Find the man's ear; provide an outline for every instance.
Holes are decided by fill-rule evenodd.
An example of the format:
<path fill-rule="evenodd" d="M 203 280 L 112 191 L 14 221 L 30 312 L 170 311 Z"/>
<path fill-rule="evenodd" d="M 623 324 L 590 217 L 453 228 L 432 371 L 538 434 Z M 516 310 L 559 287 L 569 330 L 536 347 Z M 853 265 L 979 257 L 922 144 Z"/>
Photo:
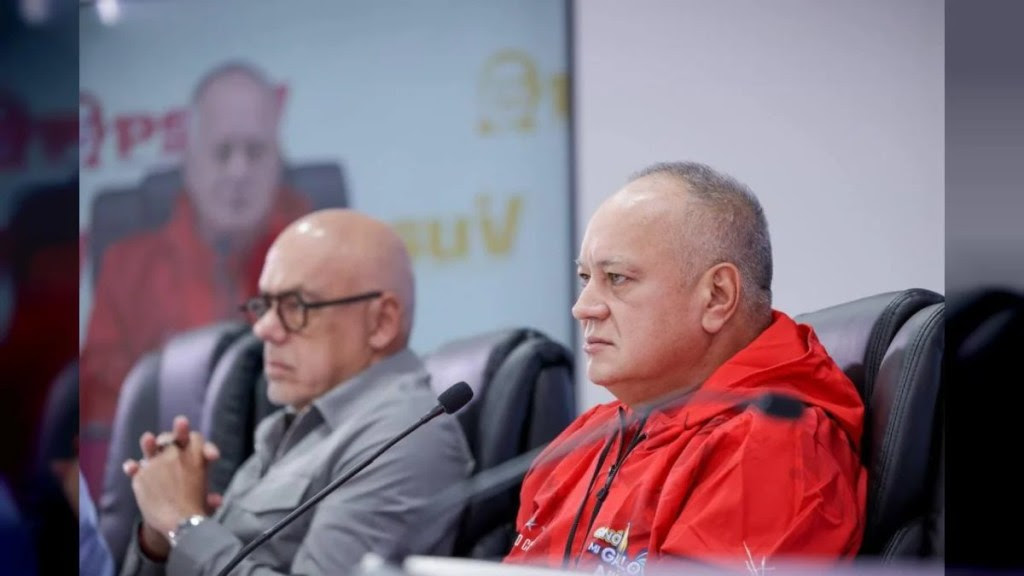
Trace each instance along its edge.
<path fill-rule="evenodd" d="M 401 331 L 402 312 L 400 303 L 393 294 L 386 293 L 370 305 L 371 315 L 369 342 L 371 348 L 376 351 L 382 351 L 390 348 L 397 339 Z"/>
<path fill-rule="evenodd" d="M 741 295 L 740 273 L 734 264 L 726 262 L 711 267 L 702 277 L 700 281 L 700 288 L 705 297 L 701 319 L 704 330 L 712 334 L 716 334 L 722 329 L 737 310 Z"/>

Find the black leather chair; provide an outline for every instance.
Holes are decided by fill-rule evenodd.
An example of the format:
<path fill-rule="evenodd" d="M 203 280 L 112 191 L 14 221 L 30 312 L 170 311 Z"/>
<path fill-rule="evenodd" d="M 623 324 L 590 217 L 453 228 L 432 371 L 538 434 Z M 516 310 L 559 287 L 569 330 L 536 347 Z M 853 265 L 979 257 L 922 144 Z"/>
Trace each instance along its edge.
<path fill-rule="evenodd" d="M 928 541 L 929 524 L 934 521 L 932 511 L 934 494 L 939 484 L 939 453 L 943 428 L 938 417 L 942 391 L 942 357 L 944 350 L 944 303 L 936 303 L 921 310 L 909 319 L 897 333 L 881 363 L 875 387 L 867 402 L 869 409 L 866 433 L 871 440 L 867 444 L 869 483 L 866 531 L 861 553 L 880 556 L 885 560 L 915 557 L 933 557 L 935 553 Z"/>
<path fill-rule="evenodd" d="M 258 422 L 280 408 L 270 403 L 267 397 L 267 385 L 263 365 L 263 342 L 250 331 L 232 342 L 222 355 L 213 370 L 207 387 L 199 429 L 203 436 L 218 447 L 221 455 L 208 469 L 208 490 L 213 493 L 223 493 L 235 472 L 254 451 L 254 433 Z"/>
<path fill-rule="evenodd" d="M 880 294 L 794 317 L 798 321 L 810 324 L 827 350 L 857 387 L 865 404 L 865 431 L 862 440 L 862 457 L 869 474 L 866 529 L 860 555 L 886 558 L 933 557 L 936 552 L 925 545 L 923 532 L 932 516 L 933 498 L 939 479 L 938 439 L 941 429 L 938 408 L 941 401 L 941 360 L 943 349 L 943 297 L 932 291 L 912 289 Z"/>
<path fill-rule="evenodd" d="M 535 330 L 518 328 L 493 332 L 451 342 L 441 347 L 427 357 L 426 362 L 436 389 L 440 390 L 457 381 L 464 380 L 474 389 L 474 400 L 458 414 L 476 461 L 475 474 L 491 468 L 549 442 L 570 424 L 576 415 L 573 355 L 567 348 Z M 515 517 L 519 504 L 519 484 L 490 497 L 472 501 L 467 505 L 454 549 L 454 556 L 492 559 L 504 556 L 511 548 L 515 534 Z"/>
<path fill-rule="evenodd" d="M 100 531 L 106 540 L 117 563 L 121 562 L 131 538 L 131 531 L 140 514 L 129 481 L 120 466 L 128 458 L 138 459 L 141 455 L 138 439 L 145 431 L 158 432 L 171 429 L 174 417 L 180 414 L 188 417 L 194 427 L 199 424 L 207 384 L 216 361 L 232 341 L 251 329 L 242 322 L 222 322 L 184 332 L 174 336 L 162 347 L 145 355 L 135 364 L 122 385 L 112 427 L 103 485 L 98 505 Z"/>
<path fill-rule="evenodd" d="M 909 289 L 882 293 L 795 316 L 796 321 L 810 324 L 827 350 L 840 367 L 859 389 L 862 398 L 870 398 L 881 361 L 897 331 L 914 314 L 928 305 L 943 301 L 943 297 L 932 291 L 920 289 Z"/>

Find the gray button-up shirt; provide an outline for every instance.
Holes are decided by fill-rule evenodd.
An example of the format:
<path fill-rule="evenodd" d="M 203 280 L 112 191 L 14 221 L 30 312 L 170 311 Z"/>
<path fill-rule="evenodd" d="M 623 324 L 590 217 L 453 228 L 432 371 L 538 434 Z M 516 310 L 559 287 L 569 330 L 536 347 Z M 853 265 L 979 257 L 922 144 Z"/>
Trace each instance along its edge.
<path fill-rule="evenodd" d="M 215 575 L 242 547 L 423 416 L 437 403 L 423 364 L 413 352 L 406 350 L 374 365 L 315 400 L 310 408 L 297 415 L 280 411 L 262 421 L 255 432 L 255 453 L 238 469 L 225 493 L 223 504 L 213 518 L 185 532 L 165 564 L 151 562 L 141 551 L 134 536 L 121 574 Z M 473 463 L 468 446 L 456 418 L 442 415 L 407 437 L 248 556 L 231 574 L 344 574 L 352 571 L 367 552 L 388 553 L 403 538 L 415 533 L 424 546 L 411 553 L 449 555 L 459 510 L 453 510 L 450 518 L 430 518 L 429 529 L 436 531 L 435 537 L 421 540 L 416 524 L 425 522 L 421 512 L 438 492 L 470 475 Z"/>

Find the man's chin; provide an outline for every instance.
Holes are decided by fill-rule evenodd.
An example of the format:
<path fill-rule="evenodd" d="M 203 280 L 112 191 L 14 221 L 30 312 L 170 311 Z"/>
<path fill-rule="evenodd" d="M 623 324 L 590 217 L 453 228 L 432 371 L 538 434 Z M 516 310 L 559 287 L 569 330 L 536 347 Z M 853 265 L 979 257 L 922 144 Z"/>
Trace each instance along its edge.
<path fill-rule="evenodd" d="M 217 220 L 213 222 L 219 233 L 229 236 L 245 236 L 253 233 L 261 227 L 264 219 L 262 215 L 238 217 L 236 214 L 231 217 Z"/>
<path fill-rule="evenodd" d="M 613 371 L 606 368 L 596 367 L 592 364 L 588 368 L 587 375 L 588 379 L 594 384 L 609 389 L 615 386 L 620 380 Z"/>
<path fill-rule="evenodd" d="M 280 384 L 275 384 L 268 381 L 267 395 L 268 401 L 273 405 L 282 407 L 290 405 L 294 400 L 291 394 L 284 390 L 282 390 L 283 386 Z"/>

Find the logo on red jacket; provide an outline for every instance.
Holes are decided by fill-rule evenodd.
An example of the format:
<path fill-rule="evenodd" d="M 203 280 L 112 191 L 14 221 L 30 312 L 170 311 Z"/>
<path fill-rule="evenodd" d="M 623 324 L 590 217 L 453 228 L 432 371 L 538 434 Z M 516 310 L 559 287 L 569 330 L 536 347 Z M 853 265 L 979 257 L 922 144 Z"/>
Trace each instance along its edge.
<path fill-rule="evenodd" d="M 525 532 L 531 532 L 537 527 L 536 519 L 539 512 L 538 510 L 531 518 L 525 522 L 523 532 L 519 533 L 514 543 L 514 548 L 519 548 L 523 551 L 529 551 L 532 547 L 535 541 L 536 536 L 532 538 L 525 536 Z"/>
<path fill-rule="evenodd" d="M 632 559 L 628 553 L 629 535 L 631 524 L 627 523 L 625 529 L 617 530 L 611 527 L 600 527 L 595 530 L 592 536 L 592 540 L 587 546 L 586 551 L 599 559 L 600 563 L 595 570 L 593 574 L 602 575 L 612 575 L 643 576 L 645 569 L 648 553 L 646 548 L 640 549 Z"/>

